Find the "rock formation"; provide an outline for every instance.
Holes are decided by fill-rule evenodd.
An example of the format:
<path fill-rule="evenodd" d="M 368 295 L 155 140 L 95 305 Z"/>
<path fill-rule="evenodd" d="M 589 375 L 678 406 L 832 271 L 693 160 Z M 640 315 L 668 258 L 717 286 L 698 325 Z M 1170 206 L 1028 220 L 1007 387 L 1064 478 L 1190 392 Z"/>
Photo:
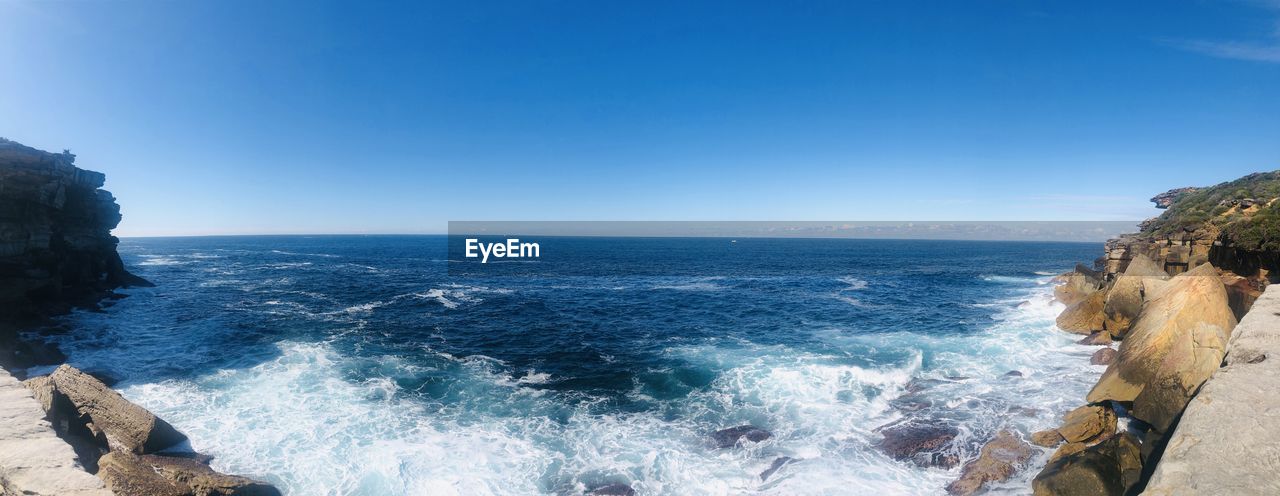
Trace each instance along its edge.
<path fill-rule="evenodd" d="M 1158 430 L 1164 432 L 1198 387 L 1217 367 L 1225 351 L 1226 340 L 1236 323 L 1228 304 L 1226 292 L 1216 271 L 1212 266 L 1205 264 L 1191 271 L 1172 278 L 1144 307 L 1128 334 L 1121 343 L 1117 357 L 1087 397 L 1088 402 L 1096 403 L 1109 400 L 1134 403 L 1134 416 L 1156 426 Z"/>
<path fill-rule="evenodd" d="M 276 495 L 280 492 L 268 484 L 216 472 L 207 465 L 207 458 L 155 454 L 187 439 L 162 419 L 128 401 L 95 377 L 63 364 L 51 376 L 31 378 L 21 385 L 6 371 L 0 371 L 0 495 L 134 496 L 173 495 L 187 496 Z M 111 193 L 101 189 L 105 175 L 73 166 L 75 155 L 47 153 L 0 138 L 0 366 L 19 372 L 34 365 L 53 365 L 66 359 L 56 348 L 19 339 L 22 328 L 77 307 L 92 308 L 114 288 L 151 285 L 126 271 L 116 249 L 119 240 L 109 233 L 121 220 L 120 209 Z"/>
<path fill-rule="evenodd" d="M 987 483 L 1007 480 L 1014 474 L 1018 466 L 1026 462 L 1032 455 L 1032 447 L 1008 430 L 1001 432 L 981 449 L 978 457 L 962 466 L 960 478 L 948 485 L 947 492 L 952 495 L 965 496 L 975 494 Z"/>

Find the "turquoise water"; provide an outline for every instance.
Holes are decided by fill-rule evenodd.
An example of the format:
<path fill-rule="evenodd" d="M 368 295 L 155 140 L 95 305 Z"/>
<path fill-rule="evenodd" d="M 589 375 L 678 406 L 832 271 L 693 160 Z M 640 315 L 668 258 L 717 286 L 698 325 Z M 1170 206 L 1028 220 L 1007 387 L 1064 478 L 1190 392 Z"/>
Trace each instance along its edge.
<path fill-rule="evenodd" d="M 1028 432 L 1052 426 L 1061 413 L 1078 404 L 1103 368 L 1086 365 L 1093 349 L 1054 329 L 1050 277 L 1100 253 L 1097 244 L 862 240 L 557 238 L 542 240 L 543 259 L 492 267 L 452 263 L 443 236 L 128 238 L 119 247 L 127 264 L 158 287 L 132 290 L 104 313 L 73 314 L 78 329 L 63 342 L 73 364 L 122 378 L 116 388 L 190 434 L 194 448 L 215 456 L 215 468 L 271 480 L 291 494 L 578 494 L 607 483 L 627 483 L 643 494 L 937 494 L 959 469 L 926 468 L 890 459 L 874 447 L 880 426 L 901 420 L 954 427 L 961 434 L 946 449 L 965 459 L 1001 427 Z M 708 440 L 711 431 L 749 423 L 773 432 L 770 440 L 719 450 Z M 759 475 L 780 455 L 798 459 L 763 481 Z M 1028 493 L 1027 474 L 997 492 Z"/>

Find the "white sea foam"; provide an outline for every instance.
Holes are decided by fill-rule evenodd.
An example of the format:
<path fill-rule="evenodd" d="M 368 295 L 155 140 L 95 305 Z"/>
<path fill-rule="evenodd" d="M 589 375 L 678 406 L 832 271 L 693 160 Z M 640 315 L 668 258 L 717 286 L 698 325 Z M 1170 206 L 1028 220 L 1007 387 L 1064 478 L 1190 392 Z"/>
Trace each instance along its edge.
<path fill-rule="evenodd" d="M 842 277 L 837 280 L 848 285 L 842 290 L 846 291 L 854 291 L 864 289 L 868 286 L 867 281 L 854 277 Z"/>
<path fill-rule="evenodd" d="M 875 428 L 921 413 L 959 428 L 958 442 L 968 455 L 998 428 L 1012 428 L 1024 434 L 1052 426 L 1062 412 L 1079 404 L 1101 369 L 1083 366 L 1094 348 L 1075 345 L 1071 336 L 1054 330 L 1053 320 L 1062 305 L 1053 301 L 1050 287 L 1032 278 L 989 279 L 1019 288 L 1022 294 L 996 303 L 1000 309 L 989 328 L 976 334 L 939 336 L 907 332 L 868 334 L 830 328 L 813 334 L 850 357 L 737 340 L 668 347 L 664 352 L 672 361 L 718 372 L 713 383 L 676 400 L 654 400 L 638 382 L 631 399 L 653 406 L 638 412 L 598 413 L 591 401 L 573 403 L 540 386 L 561 379 L 531 368 L 512 369 L 502 361 L 481 355 L 458 357 L 426 349 L 427 365 L 394 357 L 364 359 L 344 356 L 325 343 L 282 342 L 277 358 L 249 368 L 225 370 L 194 379 L 127 386 L 123 394 L 163 416 L 192 437 L 193 448 L 215 455 L 215 468 L 266 478 L 293 494 L 573 494 L 609 482 L 627 482 L 642 494 L 938 494 L 959 470 L 924 469 L 890 459 L 873 446 L 880 436 Z M 708 432 L 748 423 L 770 429 L 775 437 L 740 449 L 717 450 L 708 445 Z M 437 404 L 400 391 L 400 381 L 447 373 L 456 400 Z M 448 308 L 507 290 L 469 286 L 445 286 L 391 298 L 429 298 Z M 894 402 L 919 394 L 935 405 L 922 413 L 902 410 Z M 1026 493 L 1034 466 L 1009 483 L 997 485 L 996 492 Z M 762 482 L 758 476 L 778 455 L 799 459 Z M 894 358 L 875 363 L 861 362 L 856 351 L 870 349 Z M 348 370 L 373 366 L 382 373 L 362 381 Z M 367 313 L 386 303 L 377 300 L 342 310 Z M 1030 414 L 1009 413 L 1016 407 L 1032 407 Z M 913 385 L 927 379 L 929 388 L 917 392 Z M 1004 376 L 1012 369 L 1024 373 L 1020 379 Z M 266 305 L 285 308 L 285 302 L 271 300 Z"/>

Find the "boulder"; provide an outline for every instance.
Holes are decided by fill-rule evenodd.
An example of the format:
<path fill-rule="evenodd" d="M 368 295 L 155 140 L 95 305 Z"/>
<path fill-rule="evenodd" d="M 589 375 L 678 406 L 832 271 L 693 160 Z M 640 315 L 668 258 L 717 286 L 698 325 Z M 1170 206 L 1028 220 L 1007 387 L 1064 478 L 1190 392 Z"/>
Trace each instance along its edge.
<path fill-rule="evenodd" d="M 1063 457 L 1071 455 L 1082 451 L 1088 448 L 1090 445 L 1082 442 L 1070 442 L 1062 445 L 1052 453 L 1047 463 L 1051 463 Z"/>
<path fill-rule="evenodd" d="M 1137 442 L 1130 434 L 1116 435 L 1100 443 L 1056 458 L 1048 463 L 1031 483 L 1034 496 L 1123 495 L 1139 480 L 1142 466 Z"/>
<path fill-rule="evenodd" d="M 1077 265 L 1076 270 L 1062 275 L 1058 279 L 1062 283 L 1055 287 L 1054 293 L 1057 300 L 1069 306 L 1083 300 L 1091 294 L 1099 290 L 1102 284 L 1099 274 L 1081 265 Z"/>
<path fill-rule="evenodd" d="M 280 496 L 280 491 L 271 485 L 242 477 L 227 475 L 215 471 L 200 461 L 188 458 L 168 456 L 142 455 L 117 451 L 103 456 L 99 461 L 98 475 L 117 496 Z"/>
<path fill-rule="evenodd" d="M 1091 333 L 1077 342 L 1077 344 L 1086 345 L 1105 346 L 1110 345 L 1113 341 L 1110 333 L 1104 330 Z"/>
<path fill-rule="evenodd" d="M 958 479 L 946 487 L 949 494 L 966 496 L 976 493 L 988 482 L 997 482 L 1006 480 L 1014 474 L 1019 465 L 1027 461 L 1033 454 L 1032 447 L 1008 430 L 1001 432 L 982 448 L 977 458 L 965 464 Z"/>
<path fill-rule="evenodd" d="M 49 376 L 48 383 L 52 385 L 50 415 L 56 417 L 73 418 L 87 428 L 95 438 L 101 439 L 108 450 L 138 453 L 152 453 L 186 441 L 186 437 L 166 422 L 145 409 L 130 402 L 98 380 L 64 363 Z M 63 403 L 70 411 L 58 411 L 59 398 L 66 398 Z"/>
<path fill-rule="evenodd" d="M 1064 424 L 1056 431 L 1068 442 L 1087 442 L 1091 440 L 1110 435 L 1115 432 L 1117 421 L 1115 413 L 1108 407 L 1096 405 L 1086 405 L 1067 413 L 1064 417 Z"/>
<path fill-rule="evenodd" d="M 1104 321 L 1104 306 L 1107 293 L 1102 291 L 1095 291 L 1067 308 L 1057 317 L 1056 322 L 1059 328 L 1065 331 L 1081 334 L 1089 334 L 1103 329 Z"/>
<path fill-rule="evenodd" d="M 1120 346 L 1117 355 L 1086 398 L 1091 403 L 1101 403 L 1107 401 L 1134 402 L 1134 417 L 1151 422 L 1142 415 L 1165 417 L 1165 412 L 1180 411 L 1185 405 L 1185 400 L 1220 362 L 1226 340 L 1236 321 L 1227 303 L 1226 291 L 1214 268 L 1206 264 L 1172 278 L 1161 288 L 1151 295 Z M 1141 395 L 1146 388 L 1154 389 L 1151 393 Z"/>
<path fill-rule="evenodd" d="M 1033 444 L 1044 447 L 1052 447 L 1056 446 L 1064 441 L 1063 437 L 1058 432 L 1056 429 L 1046 429 L 1048 430 L 1039 431 L 1032 434 L 1030 439 Z"/>
<path fill-rule="evenodd" d="M 717 431 L 712 434 L 712 438 L 717 448 L 728 448 L 736 446 L 740 441 L 744 439 L 751 442 L 761 442 L 773 436 L 769 431 L 750 425 L 743 425 Z"/>
<path fill-rule="evenodd" d="M 771 464 L 769 468 L 763 471 L 760 475 L 760 480 L 765 481 L 766 480 L 784 466 L 797 461 L 793 458 L 785 456 L 782 456 L 775 459 Z"/>
<path fill-rule="evenodd" d="M 1144 256 L 1138 255 L 1131 260 L 1124 273 L 1118 276 L 1106 296 L 1103 308 L 1103 327 L 1114 337 L 1123 338 L 1140 311 L 1144 300 L 1144 295 L 1162 285 L 1168 276 L 1155 262 Z"/>
<path fill-rule="evenodd" d="M 1113 362 L 1118 354 L 1114 349 L 1108 347 L 1097 350 L 1090 358 L 1090 363 L 1093 365 L 1108 365 Z"/>
<path fill-rule="evenodd" d="M 876 446 L 893 459 L 900 461 L 910 461 L 919 466 L 926 467 L 938 466 L 948 468 L 956 465 L 960 458 L 949 446 L 958 434 L 957 429 L 947 426 L 908 424 L 885 429 L 882 433 L 884 437 Z"/>
<path fill-rule="evenodd" d="M 1201 323 L 1193 328 L 1179 330 L 1155 375 L 1134 400 L 1132 415 L 1150 424 L 1159 432 L 1167 432 L 1205 381 L 1219 368 L 1225 356 L 1228 336 L 1221 326 Z"/>

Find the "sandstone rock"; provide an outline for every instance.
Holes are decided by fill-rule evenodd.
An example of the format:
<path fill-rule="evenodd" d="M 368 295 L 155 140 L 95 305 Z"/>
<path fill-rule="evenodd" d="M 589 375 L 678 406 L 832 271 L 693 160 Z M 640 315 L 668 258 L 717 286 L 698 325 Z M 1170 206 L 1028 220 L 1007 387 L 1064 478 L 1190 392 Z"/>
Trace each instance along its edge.
<path fill-rule="evenodd" d="M 35 315 L 64 312 L 74 304 L 90 305 L 107 290 L 118 286 L 150 284 L 126 271 L 116 251 L 118 240 L 109 233 L 121 220 L 119 208 L 111 194 L 100 189 L 106 179 L 101 173 L 76 168 L 73 155 L 48 153 L 0 138 L 0 313 L 8 316 Z"/>
<path fill-rule="evenodd" d="M 1131 259 L 1124 273 L 1118 276 L 1106 296 L 1103 308 L 1103 327 L 1114 337 L 1123 338 L 1140 311 L 1144 300 L 1144 295 L 1154 290 L 1165 282 L 1168 276 L 1155 262 L 1144 256 L 1138 255 Z"/>
<path fill-rule="evenodd" d="M 1189 390 L 1188 384 L 1203 379 L 1203 365 L 1211 361 L 1216 351 L 1204 347 L 1216 347 L 1214 327 L 1221 329 L 1221 336 L 1228 336 L 1236 321 L 1227 304 L 1226 291 L 1212 266 L 1203 265 L 1170 279 L 1166 285 L 1151 295 L 1120 347 L 1116 358 L 1087 396 L 1088 402 L 1099 403 L 1109 400 L 1133 403 L 1147 387 L 1155 386 L 1169 393 Z M 1154 394 L 1146 396 L 1145 401 L 1164 401 L 1170 394 Z M 1166 363 L 1166 358 L 1175 347 L 1178 352 Z M 1155 411 L 1148 405 L 1146 411 Z M 1135 403 L 1135 409 L 1143 409 Z"/>
<path fill-rule="evenodd" d="M 1103 329 L 1104 321 L 1104 306 L 1107 293 L 1102 291 L 1095 291 L 1080 301 L 1073 304 L 1063 311 L 1056 319 L 1057 326 L 1065 331 L 1081 334 L 1089 334 Z"/>
<path fill-rule="evenodd" d="M 1096 351 L 1091 357 L 1089 362 L 1093 365 L 1108 365 L 1113 362 L 1118 354 L 1113 348 L 1103 348 Z"/>
<path fill-rule="evenodd" d="M 1138 445 L 1129 434 L 1115 436 L 1096 445 L 1057 458 L 1046 465 L 1033 481 L 1032 486 L 1034 496 L 1107 495 L 1121 496 L 1140 479 L 1141 463 Z"/>
<path fill-rule="evenodd" d="M 1064 424 L 1056 431 L 1068 442 L 1085 442 L 1114 433 L 1116 428 L 1117 420 L 1115 413 L 1108 407 L 1095 405 L 1086 405 L 1067 413 L 1064 417 Z"/>
<path fill-rule="evenodd" d="M 123 452 L 112 452 L 100 458 L 98 475 L 117 496 L 280 496 L 279 490 L 268 484 L 241 477 L 222 474 L 213 470 L 201 462 L 187 458 L 151 455 L 139 455 Z"/>
<path fill-rule="evenodd" d="M 1280 288 L 1273 286 L 1268 288 L 1234 330 L 1225 366 L 1214 373 L 1186 408 L 1155 467 L 1144 493 L 1149 496 L 1280 494 L 1280 479 L 1277 475 L 1277 448 L 1280 444 L 1280 387 Z"/>
<path fill-rule="evenodd" d="M 958 479 L 946 487 L 949 494 L 967 496 L 975 493 L 986 483 L 1006 480 L 1014 474 L 1018 466 L 1028 460 L 1032 455 L 1033 451 L 1031 447 L 1008 430 L 1001 432 L 981 449 L 978 458 L 965 464 Z"/>
<path fill-rule="evenodd" d="M 1063 437 L 1058 433 L 1056 429 L 1049 429 L 1047 430 L 1039 431 L 1032 434 L 1030 439 L 1033 444 L 1044 447 L 1052 447 L 1056 446 L 1064 441 Z"/>
<path fill-rule="evenodd" d="M 1096 331 L 1076 342 L 1082 345 L 1090 345 L 1105 346 L 1110 345 L 1113 341 L 1110 335 L 1107 331 Z"/>
<path fill-rule="evenodd" d="M 60 439 L 45 418 L 45 414 L 30 390 L 24 387 L 6 371 L 0 369 L 0 494 L 30 496 L 112 496 L 101 481 L 83 469 L 71 447 Z"/>
<path fill-rule="evenodd" d="M 54 396 L 66 397 L 68 407 L 74 408 L 74 413 L 51 410 L 53 415 L 75 416 L 94 433 L 105 440 L 107 449 L 140 453 L 150 453 L 170 447 L 186 440 L 184 436 L 166 422 L 145 409 L 130 402 L 92 377 L 68 365 L 62 365 L 49 376 L 49 381 L 53 386 Z"/>
<path fill-rule="evenodd" d="M 1261 294 L 1265 286 L 1265 281 L 1242 277 L 1230 272 L 1226 272 L 1220 275 L 1228 296 L 1228 303 L 1238 322 L 1242 318 Z"/>
<path fill-rule="evenodd" d="M 775 459 L 771 464 L 769 468 L 765 470 L 760 474 L 760 478 L 762 481 L 766 480 L 784 466 L 797 461 L 790 457 L 783 456 Z"/>
<path fill-rule="evenodd" d="M 927 467 L 935 466 L 951 467 L 957 464 L 959 460 L 958 455 L 950 449 L 950 443 L 959 434 L 955 428 L 944 426 L 908 424 L 885 429 L 882 433 L 884 437 L 876 446 L 892 458 L 901 461 L 910 461 L 920 466 Z"/>
<path fill-rule="evenodd" d="M 1166 209 L 1172 205 L 1178 198 L 1187 193 L 1194 192 L 1201 188 L 1196 187 L 1184 187 L 1180 188 L 1175 188 L 1155 196 L 1150 201 L 1155 203 L 1156 207 L 1162 209 Z"/>
<path fill-rule="evenodd" d="M 1081 265 L 1077 265 L 1076 270 L 1061 276 L 1062 283 L 1055 287 L 1054 293 L 1057 300 L 1069 306 L 1083 300 L 1091 294 L 1099 290 L 1102 285 L 1100 275 Z"/>
<path fill-rule="evenodd" d="M 1167 432 L 1203 383 L 1220 367 L 1226 351 L 1227 335 L 1221 326 L 1201 323 L 1190 329 L 1177 329 L 1168 351 L 1155 374 L 1134 400 L 1132 415 L 1147 422 L 1160 432 Z"/>
<path fill-rule="evenodd" d="M 743 425 L 716 431 L 712 435 L 713 440 L 718 448 L 728 448 L 736 446 L 742 440 L 756 442 L 760 442 L 765 440 L 773 435 L 768 431 L 751 425 Z"/>
<path fill-rule="evenodd" d="M 1049 464 L 1059 459 L 1082 451 L 1088 448 L 1089 444 L 1082 442 L 1073 442 L 1069 443 L 1065 443 L 1052 453 L 1048 461 Z"/>

